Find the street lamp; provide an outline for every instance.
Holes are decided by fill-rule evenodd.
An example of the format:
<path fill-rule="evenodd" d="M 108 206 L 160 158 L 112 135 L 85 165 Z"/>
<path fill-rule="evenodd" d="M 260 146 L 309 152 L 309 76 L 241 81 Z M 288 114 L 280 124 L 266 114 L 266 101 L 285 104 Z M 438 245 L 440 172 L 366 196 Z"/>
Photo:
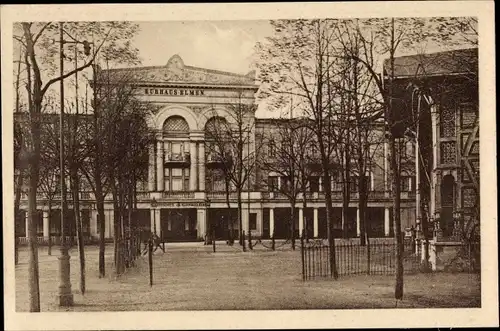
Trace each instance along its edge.
<path fill-rule="evenodd" d="M 71 289 L 70 274 L 70 258 L 66 241 L 66 235 L 64 218 L 66 214 L 67 206 L 64 157 L 65 153 L 64 148 L 64 133 L 63 135 L 64 122 L 64 44 L 83 44 L 85 55 L 90 55 L 90 44 L 86 41 L 82 42 L 78 41 L 72 37 L 73 41 L 64 40 L 63 36 L 65 32 L 63 22 L 59 22 L 59 39 L 60 71 L 60 114 L 59 118 L 60 158 L 61 202 L 61 239 L 59 263 L 60 275 L 60 281 L 58 297 L 59 306 L 72 306 L 74 302 Z M 51 42 L 56 43 L 56 39 L 52 39 Z M 75 55 L 76 53 L 76 45 L 75 46 Z"/>
<path fill-rule="evenodd" d="M 156 236 L 156 212 L 157 202 L 154 196 L 151 202 L 151 206 L 153 211 L 153 228 L 154 226 L 153 232 Z"/>

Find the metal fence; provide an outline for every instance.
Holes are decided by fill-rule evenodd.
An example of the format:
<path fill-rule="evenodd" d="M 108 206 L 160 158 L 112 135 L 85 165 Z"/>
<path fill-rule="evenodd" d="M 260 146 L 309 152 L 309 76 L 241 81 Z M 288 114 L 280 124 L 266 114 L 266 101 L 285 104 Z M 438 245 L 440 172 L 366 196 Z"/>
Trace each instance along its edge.
<path fill-rule="evenodd" d="M 99 243 L 99 238 L 93 237 L 87 235 L 83 235 L 84 245 L 93 245 Z M 49 245 L 49 237 L 37 236 L 37 242 L 39 246 L 45 246 Z M 17 244 L 21 246 L 28 245 L 28 237 L 16 237 Z M 66 236 L 66 242 L 71 246 L 76 245 L 77 241 L 77 236 Z M 61 236 L 51 236 L 50 240 L 52 245 L 59 245 L 61 241 Z M 107 238 L 106 241 L 108 243 L 114 240 L 111 238 Z"/>
<path fill-rule="evenodd" d="M 396 242 L 390 239 L 380 240 L 372 239 L 363 247 L 359 240 L 343 240 L 335 241 L 335 255 L 337 272 L 339 276 L 360 274 L 379 275 L 390 275 L 395 273 L 396 269 Z M 325 277 L 331 277 L 333 274 L 330 269 L 330 253 L 328 244 L 321 240 L 312 241 L 308 244 L 301 240 L 302 274 L 304 280 Z M 415 241 L 408 239 L 404 240 L 402 255 L 403 257 L 403 268 L 405 273 L 414 273 L 419 271 L 421 258 L 421 246 L 416 245 Z"/>

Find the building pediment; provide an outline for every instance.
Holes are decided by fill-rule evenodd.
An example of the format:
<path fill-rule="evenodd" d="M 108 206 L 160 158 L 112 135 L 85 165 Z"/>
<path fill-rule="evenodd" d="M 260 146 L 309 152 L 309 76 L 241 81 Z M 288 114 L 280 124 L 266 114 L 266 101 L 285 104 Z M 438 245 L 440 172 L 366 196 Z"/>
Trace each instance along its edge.
<path fill-rule="evenodd" d="M 136 84 L 163 84 L 204 85 L 227 86 L 242 86 L 255 87 L 255 71 L 252 71 L 246 75 L 237 74 L 223 71 L 207 69 L 189 66 L 184 65 L 183 60 L 178 55 L 174 55 L 169 60 L 165 66 L 160 66 L 104 70 L 100 73 L 105 77 L 108 73 L 111 77 L 111 80 L 117 79 L 122 80 L 128 80 Z"/>

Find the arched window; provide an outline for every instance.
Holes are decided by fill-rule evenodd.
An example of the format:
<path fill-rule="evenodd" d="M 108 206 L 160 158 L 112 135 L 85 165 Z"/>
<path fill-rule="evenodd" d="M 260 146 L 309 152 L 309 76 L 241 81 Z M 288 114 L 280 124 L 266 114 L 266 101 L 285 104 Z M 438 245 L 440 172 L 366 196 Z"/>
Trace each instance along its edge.
<path fill-rule="evenodd" d="M 183 117 L 176 115 L 170 117 L 166 120 L 165 121 L 163 125 L 163 135 L 164 137 L 169 136 L 189 135 L 189 126 L 185 119 Z"/>
<path fill-rule="evenodd" d="M 216 137 L 220 137 L 222 135 L 227 134 L 229 129 L 228 124 L 225 118 L 217 116 L 211 118 L 206 122 L 205 127 L 205 135 L 208 140 L 212 139 Z"/>

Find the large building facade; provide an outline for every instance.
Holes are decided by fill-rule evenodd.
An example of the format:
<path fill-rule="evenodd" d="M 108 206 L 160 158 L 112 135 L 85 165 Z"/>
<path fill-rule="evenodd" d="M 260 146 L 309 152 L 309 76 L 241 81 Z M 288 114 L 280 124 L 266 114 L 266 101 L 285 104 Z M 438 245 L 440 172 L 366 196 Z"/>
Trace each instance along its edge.
<path fill-rule="evenodd" d="M 236 191 L 229 194 L 229 210 L 225 190 L 214 174 L 218 161 L 210 152 L 207 130 L 215 118 L 224 118 L 230 122 L 235 104 L 249 105 L 245 118 L 249 139 L 245 150 L 253 151 L 259 143 L 259 137 L 268 132 L 272 132 L 275 122 L 255 117 L 257 87 L 254 72 L 244 75 L 187 66 L 178 55 L 171 57 L 165 66 L 145 67 L 129 69 L 113 69 L 111 73 L 128 72 L 134 76 L 137 98 L 154 106 L 155 112 L 148 120 L 149 127 L 155 133 L 156 143 L 150 147 L 149 154 L 148 180 L 138 186 L 137 211 L 134 221 L 135 225 L 160 234 L 168 241 L 188 241 L 203 240 L 209 231 L 215 231 L 217 238 L 225 238 L 229 227 L 227 217 L 233 220 L 234 229 L 238 231 Z M 247 234 L 250 230 L 254 237 L 288 238 L 290 231 L 290 203 L 285 197 L 264 182 L 270 183 L 270 176 L 277 185 L 281 185 L 281 178 L 261 167 L 256 167 L 253 181 L 246 188 L 242 194 L 242 226 Z M 389 236 L 393 234 L 392 211 L 389 177 L 388 147 L 386 143 L 381 143 L 376 158 L 367 174 L 369 184 L 367 220 L 367 230 L 371 236 Z M 305 230 L 309 237 L 327 237 L 327 222 L 322 179 L 320 175 L 310 177 L 307 195 L 307 208 L 302 208 L 301 198 L 296 205 L 298 212 L 294 221 L 298 234 Z M 353 183 L 347 219 L 342 220 L 342 189 L 334 183 L 332 190 L 335 228 L 345 228 L 351 237 L 360 235 L 360 223 L 358 207 L 359 193 Z M 402 178 L 402 223 L 404 229 L 415 224 L 415 174 L 410 165 Z M 60 232 L 60 211 L 55 200 L 50 215 L 45 198 L 41 193 L 38 198 L 39 208 L 38 232 L 40 237 L 57 236 Z M 81 207 L 84 235 L 98 239 L 100 230 L 92 192 L 81 192 Z M 113 238 L 113 207 L 110 195 L 105 203 L 105 238 Z M 412 141 L 407 141 L 404 149 L 410 160 L 414 160 L 415 150 Z M 17 227 L 19 236 L 25 236 L 26 225 L 21 220 Z M 68 234 L 74 235 L 74 221 L 69 217 Z M 21 210 L 27 210 L 27 199 L 23 193 L 20 206 Z M 259 157 L 272 157 L 261 153 Z M 265 147 L 263 153 L 269 153 Z"/>
<path fill-rule="evenodd" d="M 471 235 L 479 232 L 480 207 L 479 184 L 479 105 L 478 82 L 478 48 L 472 48 L 396 58 L 394 62 L 394 80 L 398 96 L 400 113 L 407 123 L 407 127 L 413 130 L 419 143 L 416 164 L 418 188 L 416 213 L 417 219 L 428 218 L 436 238 L 462 240 L 464 235 Z M 390 68 L 387 60 L 385 68 Z"/>

